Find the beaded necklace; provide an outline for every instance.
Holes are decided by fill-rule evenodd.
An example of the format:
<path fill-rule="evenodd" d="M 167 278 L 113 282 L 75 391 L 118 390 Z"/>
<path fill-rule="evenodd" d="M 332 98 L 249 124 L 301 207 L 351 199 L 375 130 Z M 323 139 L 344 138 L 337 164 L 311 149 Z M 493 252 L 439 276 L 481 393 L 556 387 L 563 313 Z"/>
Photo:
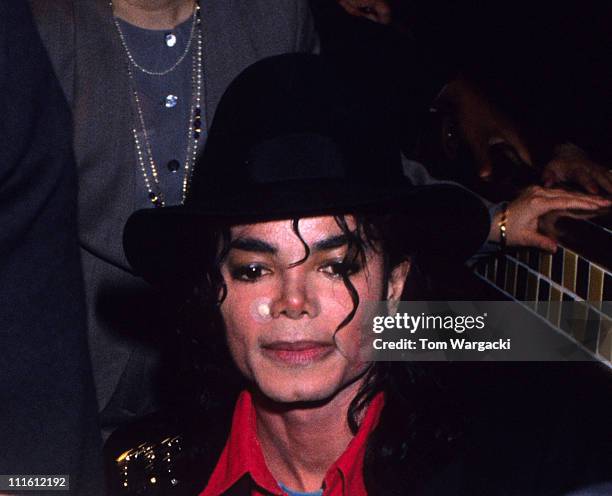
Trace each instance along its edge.
<path fill-rule="evenodd" d="M 175 63 L 168 70 L 157 72 L 148 70 L 136 63 L 129 49 L 117 19 L 113 16 L 113 20 L 126 53 L 128 74 L 137 118 L 137 122 L 132 129 L 137 158 L 149 199 L 154 207 L 162 207 L 166 205 L 159 178 L 158 169 L 153 157 L 150 140 L 147 131 L 140 96 L 136 88 L 132 66 L 149 75 L 162 76 L 171 72 L 184 60 L 192 44 L 192 40 L 195 34 L 196 43 L 192 61 L 192 101 L 189 116 L 189 123 L 187 131 L 187 146 L 182 185 L 182 202 L 184 202 L 188 191 L 194 164 L 196 160 L 198 145 L 202 130 L 201 109 L 201 99 L 203 79 L 203 63 L 202 59 L 203 47 L 203 39 L 201 25 L 201 9 L 198 0 L 196 0 L 194 8 L 192 29 L 189 41 L 184 52 Z M 138 127 L 141 127 L 142 141 L 139 136 Z M 112 0 L 110 4 L 112 10 Z"/>

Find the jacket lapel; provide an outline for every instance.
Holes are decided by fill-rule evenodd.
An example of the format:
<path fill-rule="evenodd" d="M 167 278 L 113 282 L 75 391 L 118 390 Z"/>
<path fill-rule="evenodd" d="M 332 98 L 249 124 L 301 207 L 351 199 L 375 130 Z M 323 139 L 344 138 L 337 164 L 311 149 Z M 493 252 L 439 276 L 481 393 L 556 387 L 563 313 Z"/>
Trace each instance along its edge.
<path fill-rule="evenodd" d="M 207 127 L 210 128 L 216 108 L 225 90 L 236 76 L 259 58 L 249 35 L 249 29 L 244 23 L 245 10 L 244 3 L 233 0 L 207 0 L 201 2 L 202 14 L 204 85 L 205 114 Z"/>
<path fill-rule="evenodd" d="M 105 0 L 82 0 L 74 2 L 76 33 L 76 66 L 74 104 L 74 119 L 77 124 L 75 132 L 75 151 L 79 165 L 80 189 L 80 213 L 81 243 L 87 250 L 97 254 L 121 267 L 128 268 L 122 246 L 122 233 L 123 225 L 135 207 L 135 188 L 136 160 L 132 134 L 133 110 L 125 56 L 113 24 L 110 6 Z"/>
<path fill-rule="evenodd" d="M 73 103 L 74 89 L 75 62 L 73 57 L 75 50 L 75 36 L 74 3 L 63 0 L 30 0 L 30 4 L 37 27 L 52 62 L 55 73 L 62 87 L 63 92 L 71 107 Z"/>

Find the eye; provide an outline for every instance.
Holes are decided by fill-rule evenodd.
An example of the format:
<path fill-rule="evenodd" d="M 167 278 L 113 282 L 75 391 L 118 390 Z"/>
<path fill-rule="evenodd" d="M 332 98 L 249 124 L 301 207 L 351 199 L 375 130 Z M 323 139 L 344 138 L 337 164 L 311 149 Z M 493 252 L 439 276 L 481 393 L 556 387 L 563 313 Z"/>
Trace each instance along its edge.
<path fill-rule="evenodd" d="M 337 278 L 341 278 L 345 276 L 349 276 L 354 274 L 358 272 L 362 267 L 356 262 L 335 261 L 327 264 L 323 266 L 320 270 L 325 273 L 332 277 Z"/>
<path fill-rule="evenodd" d="M 246 282 L 254 282 L 256 281 L 265 275 L 269 274 L 271 271 L 267 269 L 263 266 L 259 264 L 249 264 L 247 265 L 239 266 L 231 269 L 230 273 L 234 279 Z"/>

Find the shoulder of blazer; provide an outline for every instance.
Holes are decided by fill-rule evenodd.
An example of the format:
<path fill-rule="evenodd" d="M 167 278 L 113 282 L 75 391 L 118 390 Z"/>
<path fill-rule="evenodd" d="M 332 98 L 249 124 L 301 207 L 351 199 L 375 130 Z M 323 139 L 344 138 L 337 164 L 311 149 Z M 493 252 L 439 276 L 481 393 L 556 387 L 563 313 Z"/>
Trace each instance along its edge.
<path fill-rule="evenodd" d="M 41 38 L 51 60 L 55 73 L 59 80 L 65 95 L 71 106 L 73 102 L 74 94 L 75 41 L 74 0 L 29 0 L 30 7 Z"/>
<path fill-rule="evenodd" d="M 319 48 L 319 42 L 315 29 L 314 22 L 308 0 L 233 0 L 234 8 L 240 11 L 248 25 L 256 29 L 258 36 L 268 38 L 270 42 L 275 44 L 280 53 L 288 51 L 316 53 Z M 283 43 L 278 43 L 279 38 L 282 38 Z"/>

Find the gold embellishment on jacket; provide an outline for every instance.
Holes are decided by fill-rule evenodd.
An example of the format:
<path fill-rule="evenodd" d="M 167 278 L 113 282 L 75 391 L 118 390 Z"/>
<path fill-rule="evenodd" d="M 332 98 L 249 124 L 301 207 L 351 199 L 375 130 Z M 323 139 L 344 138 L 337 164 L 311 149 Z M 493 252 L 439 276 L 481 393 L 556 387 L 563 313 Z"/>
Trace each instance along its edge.
<path fill-rule="evenodd" d="M 181 436 L 165 437 L 161 442 L 146 442 L 124 452 L 115 459 L 120 481 L 120 494 L 147 494 L 147 489 L 160 486 L 175 487 L 181 482 L 174 473 L 175 463 L 180 456 L 181 450 Z"/>

